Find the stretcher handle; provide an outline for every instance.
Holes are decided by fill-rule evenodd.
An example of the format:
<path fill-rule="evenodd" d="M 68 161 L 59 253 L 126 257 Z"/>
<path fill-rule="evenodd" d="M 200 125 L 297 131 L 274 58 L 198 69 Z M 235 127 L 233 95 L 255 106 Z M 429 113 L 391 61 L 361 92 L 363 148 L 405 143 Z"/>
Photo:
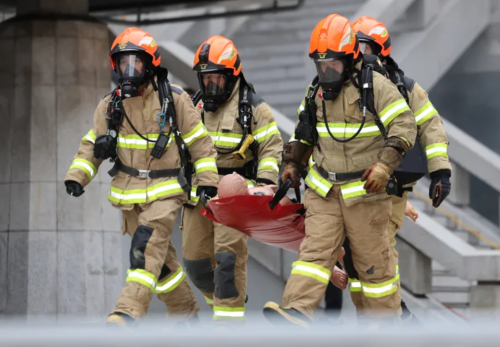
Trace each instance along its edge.
<path fill-rule="evenodd" d="M 287 179 L 283 184 L 280 178 L 279 183 L 279 187 L 275 194 L 273 198 L 269 203 L 269 207 L 270 207 L 272 211 L 278 204 L 286 195 L 289 189 L 293 183 L 291 179 L 287 177 Z M 296 197 L 298 202 L 300 203 L 300 189 L 296 187 L 295 191 Z"/>

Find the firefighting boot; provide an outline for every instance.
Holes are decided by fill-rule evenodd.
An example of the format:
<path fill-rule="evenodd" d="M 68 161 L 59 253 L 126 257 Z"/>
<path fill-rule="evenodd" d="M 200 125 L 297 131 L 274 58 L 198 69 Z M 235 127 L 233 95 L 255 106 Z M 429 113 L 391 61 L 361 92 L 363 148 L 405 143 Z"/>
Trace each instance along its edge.
<path fill-rule="evenodd" d="M 195 315 L 187 319 L 179 320 L 175 323 L 175 327 L 180 329 L 193 328 L 197 328 L 201 327 L 200 319 L 197 313 Z M 167 315 L 167 319 L 169 319 L 168 314 Z"/>
<path fill-rule="evenodd" d="M 264 306 L 263 312 L 266 319 L 272 323 L 278 325 L 288 324 L 290 323 L 304 327 L 309 327 L 310 319 L 303 314 L 296 310 L 292 308 L 284 308 L 280 307 L 277 303 L 271 302 L 267 302 Z"/>
<path fill-rule="evenodd" d="M 120 312 L 114 312 L 108 316 L 107 325 L 109 327 L 118 327 L 123 328 L 128 327 L 134 324 L 135 320 L 131 317 L 130 316 Z"/>

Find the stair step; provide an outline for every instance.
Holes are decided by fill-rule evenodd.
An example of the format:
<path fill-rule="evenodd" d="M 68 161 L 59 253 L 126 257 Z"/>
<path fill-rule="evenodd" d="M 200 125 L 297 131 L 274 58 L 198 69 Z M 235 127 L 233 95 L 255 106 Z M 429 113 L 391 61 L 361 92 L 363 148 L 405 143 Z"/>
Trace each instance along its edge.
<path fill-rule="evenodd" d="M 296 120 L 298 120 L 297 113 L 298 105 L 284 105 L 277 108 L 282 114 L 283 114 L 291 119 Z"/>
<path fill-rule="evenodd" d="M 472 283 L 468 281 L 459 278 L 455 276 L 447 275 L 439 275 L 437 276 L 433 276 L 432 281 L 432 286 L 438 288 L 442 288 L 446 287 L 455 288 L 468 291 L 472 285 Z"/>
<path fill-rule="evenodd" d="M 432 272 L 433 276 L 455 276 L 455 274 L 451 271 L 445 268 L 439 263 L 437 261 L 433 260 L 431 264 Z"/>
<path fill-rule="evenodd" d="M 266 56 L 256 57 L 252 59 L 247 59 L 242 65 L 245 71 L 250 71 L 255 69 L 262 70 L 268 70 L 281 67 L 302 68 L 305 59 L 305 55 L 271 56 Z"/>
<path fill-rule="evenodd" d="M 470 295 L 469 293 L 461 292 L 438 292 L 434 293 L 434 291 L 431 295 L 430 293 L 429 296 L 440 302 L 444 304 L 451 305 L 468 305 L 470 301 Z"/>
<path fill-rule="evenodd" d="M 259 82 L 270 82 L 278 80 L 286 80 L 292 78 L 304 78 L 303 83 L 303 87 L 302 96 L 304 96 L 306 86 L 308 85 L 305 82 L 304 73 L 303 69 L 299 67 L 281 67 L 270 70 L 253 70 L 247 71 L 243 64 L 243 69 L 245 69 L 245 77 L 247 77 L 249 82 L 255 84 L 257 89 Z"/>
<path fill-rule="evenodd" d="M 325 17 L 325 12 L 315 15 L 302 18 L 279 18 L 279 17 L 272 21 L 270 20 L 264 21 L 252 22 L 248 27 L 248 32 L 255 33 L 279 33 L 293 31 L 303 31 L 311 33 L 316 25 L 320 21 Z M 338 13 L 342 15 L 347 17 L 352 14 L 354 14 L 355 10 L 351 11 L 347 11 L 343 13 L 339 11 Z"/>
<path fill-rule="evenodd" d="M 274 105 L 295 105 L 295 107 L 298 107 L 304 95 L 303 91 L 292 91 L 288 92 L 284 92 L 266 93 L 265 99 L 271 106 L 277 107 Z"/>
<path fill-rule="evenodd" d="M 260 45 L 270 45 L 275 44 L 275 45 L 284 43 L 288 44 L 295 43 L 299 42 L 308 43 L 313 28 L 310 30 L 299 31 L 272 33 L 267 33 L 264 35 L 261 33 L 241 32 L 235 37 L 234 42 L 237 47 L 250 47 Z"/>
<path fill-rule="evenodd" d="M 347 17 L 353 14 L 361 7 L 365 0 L 352 0 L 348 1 L 344 0 L 310 0 L 305 2 L 303 6 L 297 10 L 281 12 L 277 14 L 268 13 L 261 16 L 262 19 L 272 19 L 276 18 L 282 19 L 282 18 L 298 20 L 305 17 L 317 15 L 319 17 L 318 21 L 331 13 L 337 13 Z"/>
<path fill-rule="evenodd" d="M 265 95 L 269 92 L 270 93 L 274 92 L 291 91 L 300 91 L 304 90 L 303 85 L 303 79 L 290 79 L 286 80 L 270 81 L 266 83 L 259 83 L 259 92 Z M 300 102 L 298 101 L 297 108 Z"/>
<path fill-rule="evenodd" d="M 265 56 L 273 56 L 292 55 L 290 54 L 299 55 L 303 55 L 307 54 L 308 47 L 307 43 L 302 42 L 298 43 L 293 43 L 274 45 L 276 44 L 268 45 L 260 45 L 260 44 L 256 47 L 244 47 L 238 50 L 243 62 L 249 58 L 259 58 Z"/>

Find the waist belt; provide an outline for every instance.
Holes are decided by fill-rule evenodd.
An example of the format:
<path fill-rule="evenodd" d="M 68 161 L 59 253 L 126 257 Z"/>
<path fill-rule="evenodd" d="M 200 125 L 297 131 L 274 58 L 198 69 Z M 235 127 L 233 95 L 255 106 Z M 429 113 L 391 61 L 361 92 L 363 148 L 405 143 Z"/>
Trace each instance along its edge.
<path fill-rule="evenodd" d="M 360 179 L 363 175 L 365 171 L 359 171 L 347 173 L 341 173 L 329 172 L 325 170 L 318 166 L 316 166 L 318 172 L 323 178 L 328 179 L 331 181 L 344 181 L 355 180 Z"/>
<path fill-rule="evenodd" d="M 153 179 L 157 178 L 170 177 L 178 177 L 180 172 L 180 168 L 175 169 L 153 170 L 141 170 L 130 167 L 123 164 L 117 159 L 112 169 L 107 173 L 112 177 L 117 175 L 119 171 L 123 172 L 133 177 L 148 178 Z"/>

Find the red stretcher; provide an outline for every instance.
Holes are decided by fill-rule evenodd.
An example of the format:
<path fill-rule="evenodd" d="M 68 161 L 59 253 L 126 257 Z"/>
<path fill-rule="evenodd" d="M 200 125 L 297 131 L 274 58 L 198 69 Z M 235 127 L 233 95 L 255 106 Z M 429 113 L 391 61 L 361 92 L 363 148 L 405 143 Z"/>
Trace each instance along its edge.
<path fill-rule="evenodd" d="M 292 182 L 288 180 L 282 184 L 274 196 L 266 196 L 244 195 L 212 200 L 206 203 L 206 207 L 201 213 L 208 218 L 216 222 L 235 229 L 260 242 L 292 251 L 299 252 L 299 247 L 305 236 L 305 224 L 304 226 L 305 212 L 304 207 L 300 202 L 300 193 L 296 192 L 298 202 L 284 206 L 278 203 L 286 194 Z"/>

